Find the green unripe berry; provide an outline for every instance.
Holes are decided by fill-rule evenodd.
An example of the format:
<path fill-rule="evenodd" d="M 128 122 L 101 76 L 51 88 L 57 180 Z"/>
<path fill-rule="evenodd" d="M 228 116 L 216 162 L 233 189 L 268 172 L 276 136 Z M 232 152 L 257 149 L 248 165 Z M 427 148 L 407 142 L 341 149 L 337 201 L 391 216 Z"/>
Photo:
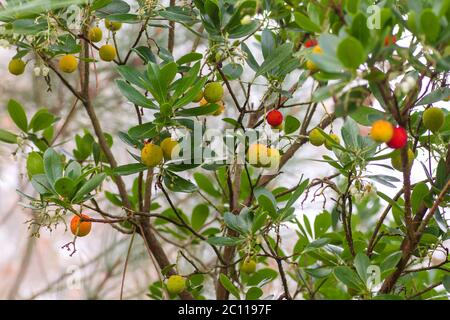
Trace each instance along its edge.
<path fill-rule="evenodd" d="M 391 158 L 391 163 L 394 168 L 399 171 L 403 172 L 401 150 L 396 150 Z M 408 163 L 409 167 L 411 167 L 413 163 L 415 156 L 414 152 L 410 149 L 408 149 Z"/>
<path fill-rule="evenodd" d="M 435 132 L 439 131 L 442 127 L 444 123 L 444 114 L 442 110 L 438 108 L 434 107 L 432 107 L 424 111 L 423 116 L 423 123 L 425 128 L 433 132 Z"/>
<path fill-rule="evenodd" d="M 178 294 L 182 292 L 186 289 L 186 282 L 185 278 L 179 275 L 173 275 L 168 278 L 168 279 L 166 284 L 168 292 L 172 294 Z"/>
<path fill-rule="evenodd" d="M 246 259 L 243 263 L 241 267 L 241 271 L 248 274 L 254 273 L 256 269 L 256 261 L 252 259 Z"/>
<path fill-rule="evenodd" d="M 204 93 L 204 97 L 208 102 L 213 103 L 220 101 L 222 99 L 224 92 L 222 85 L 218 82 L 210 82 L 205 86 Z"/>
<path fill-rule="evenodd" d="M 325 143 L 325 138 L 321 132 L 316 128 L 310 131 L 309 137 L 310 143 L 315 146 L 320 146 Z"/>
<path fill-rule="evenodd" d="M 340 143 L 340 139 L 336 134 L 332 133 L 328 136 L 337 144 L 339 144 Z M 325 147 L 330 150 L 332 150 L 333 145 L 332 144 L 327 138 L 325 141 Z"/>
<path fill-rule="evenodd" d="M 121 22 L 117 22 L 111 21 L 107 19 L 105 19 L 104 24 L 105 22 L 105 26 L 108 30 L 115 31 L 119 30 L 122 26 L 122 24 Z"/>
<path fill-rule="evenodd" d="M 25 63 L 20 59 L 12 59 L 9 63 L 8 68 L 9 72 L 14 75 L 20 75 L 24 72 L 25 68 Z"/>

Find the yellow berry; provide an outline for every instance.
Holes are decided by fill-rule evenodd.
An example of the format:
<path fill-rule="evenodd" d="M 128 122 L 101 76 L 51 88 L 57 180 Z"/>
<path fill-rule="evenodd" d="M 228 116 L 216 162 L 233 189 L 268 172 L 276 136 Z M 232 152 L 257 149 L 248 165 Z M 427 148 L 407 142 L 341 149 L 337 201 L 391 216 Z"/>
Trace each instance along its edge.
<path fill-rule="evenodd" d="M 398 150 L 394 152 L 391 158 L 391 163 L 393 167 L 397 170 L 402 172 L 403 170 L 401 152 L 401 150 Z M 408 163 L 409 167 L 411 167 L 413 163 L 415 156 L 414 152 L 410 149 L 408 149 Z"/>
<path fill-rule="evenodd" d="M 105 26 L 108 30 L 115 31 L 119 30 L 122 26 L 122 24 L 121 22 L 117 22 L 111 21 L 107 19 L 105 19 L 104 24 L 105 22 Z"/>
<path fill-rule="evenodd" d="M 312 130 L 311 130 L 309 134 L 309 139 L 311 144 L 315 146 L 320 146 L 325 143 L 325 138 L 321 132 L 316 128 Z"/>
<path fill-rule="evenodd" d="M 70 73 L 74 72 L 77 68 L 78 64 L 78 60 L 72 55 L 66 55 L 62 57 L 59 62 L 59 66 L 60 70 L 66 73 Z"/>
<path fill-rule="evenodd" d="M 102 39 L 102 30 L 98 27 L 94 27 L 89 30 L 89 32 L 88 37 L 90 41 L 95 43 L 101 41 Z"/>
<path fill-rule="evenodd" d="M 223 96 L 224 92 L 222 85 L 218 82 L 209 82 L 205 87 L 204 92 L 204 96 L 205 100 L 211 103 L 213 103 L 221 100 Z"/>
<path fill-rule="evenodd" d="M 341 143 L 340 142 L 340 139 L 336 134 L 332 133 L 328 136 L 337 144 Z M 325 142 L 325 147 L 330 150 L 332 150 L 333 145 L 332 144 L 329 140 L 326 139 Z"/>
<path fill-rule="evenodd" d="M 169 136 L 168 138 L 166 138 L 160 143 L 160 147 L 161 147 L 163 153 L 164 159 L 169 160 L 171 160 L 173 155 L 175 156 L 178 154 L 179 150 L 179 144 L 176 140 L 172 140 Z"/>
<path fill-rule="evenodd" d="M 378 120 L 373 123 L 370 133 L 370 137 L 375 141 L 380 143 L 383 142 L 389 142 L 391 139 L 394 133 L 394 129 L 393 125 L 389 122 L 385 120 Z"/>
<path fill-rule="evenodd" d="M 9 72 L 14 75 L 20 75 L 24 72 L 25 68 L 25 63 L 20 59 L 12 59 L 9 63 L 8 68 Z"/>
<path fill-rule="evenodd" d="M 162 162 L 163 158 L 163 152 L 160 146 L 151 143 L 147 143 L 141 151 L 141 158 L 143 163 L 149 167 L 154 167 L 158 165 Z"/>
<path fill-rule="evenodd" d="M 306 68 L 311 71 L 313 72 L 318 71 L 318 66 L 311 60 L 307 60 L 306 64 Z M 320 46 L 317 45 L 313 47 L 312 52 L 312 53 L 317 54 L 322 54 L 322 50 Z"/>
<path fill-rule="evenodd" d="M 169 293 L 174 294 L 178 294 L 182 292 L 186 289 L 186 279 L 183 277 L 179 275 L 173 275 L 168 278 L 168 279 L 166 283 L 167 289 Z"/>
<path fill-rule="evenodd" d="M 435 132 L 439 131 L 442 127 L 444 123 L 444 112 L 440 109 L 435 107 L 431 107 L 424 111 L 423 116 L 423 123 L 425 128 L 433 132 Z"/>
<path fill-rule="evenodd" d="M 260 144 L 255 143 L 255 144 L 250 145 L 247 154 L 247 158 L 250 164 L 256 167 L 263 167 L 270 163 L 269 154 L 269 152 L 267 146 Z"/>
<path fill-rule="evenodd" d="M 101 46 L 99 50 L 99 55 L 102 60 L 108 62 L 114 60 L 116 56 L 116 49 L 111 45 L 108 44 Z"/>
<path fill-rule="evenodd" d="M 210 103 L 203 97 L 202 98 L 199 102 L 200 107 L 201 106 L 204 106 Z"/>
<path fill-rule="evenodd" d="M 241 270 L 243 272 L 249 274 L 254 273 L 256 270 L 256 261 L 252 259 L 247 259 L 242 263 Z"/>

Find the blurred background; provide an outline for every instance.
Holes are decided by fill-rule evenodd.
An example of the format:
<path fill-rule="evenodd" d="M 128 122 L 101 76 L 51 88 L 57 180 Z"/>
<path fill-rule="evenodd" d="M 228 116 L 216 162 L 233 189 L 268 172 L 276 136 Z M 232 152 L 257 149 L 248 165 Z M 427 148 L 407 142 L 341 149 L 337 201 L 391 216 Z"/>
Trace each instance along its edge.
<path fill-rule="evenodd" d="M 33 218 L 33 212 L 26 208 L 27 201 L 16 190 L 20 190 L 27 194 L 36 195 L 25 174 L 25 155 L 30 149 L 25 145 L 20 149 L 0 142 L 0 243 L 2 247 L 0 257 L 0 299 L 118 299 L 126 257 L 131 236 L 121 234 L 108 225 L 95 224 L 90 236 L 77 239 L 77 252 L 72 256 L 63 246 L 72 240 L 73 236 L 61 222 L 53 230 L 41 229 L 38 235 L 30 236 L 37 230 L 29 223 Z M 75 99 L 51 72 L 51 83 L 47 83 L 43 77 L 34 75 L 35 60 L 31 56 L 27 56 L 28 63 L 24 74 L 18 77 L 11 75 L 7 70 L 8 62 L 15 53 L 13 48 L 1 47 L 0 55 L 0 128 L 14 132 L 19 131 L 7 115 L 6 104 L 9 99 L 15 99 L 24 106 L 29 116 L 44 106 L 61 118 L 57 127 L 61 132 L 57 141 L 57 150 L 70 155 L 74 147 L 74 137 L 85 129 L 91 130 L 88 117 L 80 104 L 74 104 Z M 112 63 L 98 62 L 93 69 L 91 94 L 95 97 L 94 105 L 104 130 L 114 136 L 113 151 L 120 165 L 128 163 L 133 160 L 126 151 L 127 147 L 117 137 L 117 132 L 136 125 L 135 110 L 121 95 L 114 82 L 118 75 Z M 132 248 L 125 281 L 123 299 L 142 299 L 147 297 L 149 283 L 158 280 L 158 274 L 139 237 L 136 237 Z M 321 178 L 333 174 L 334 170 L 330 166 L 310 159 L 321 159 L 322 154 L 333 154 L 323 147 L 317 148 L 307 144 L 290 160 L 275 184 L 291 187 L 296 185 L 302 175 L 306 178 Z M 324 204 L 322 196 L 314 200 L 310 197 L 301 205 L 303 198 L 297 202 L 297 214 L 300 218 L 304 213 L 312 219 L 324 209 L 332 207 L 332 202 Z M 178 58 L 192 49 L 195 36 L 177 24 L 174 57 Z M 124 25 L 117 35 L 120 50 L 125 53 L 131 45 L 139 25 Z M 172 262 L 179 262 L 181 274 L 192 272 L 189 265 L 179 254 L 177 247 L 166 242 L 166 249 Z M 201 198 L 183 194 L 175 194 L 176 205 L 188 214 Z M 309 101 L 312 82 L 308 80 L 292 99 L 293 103 Z M 292 248 L 296 241 L 295 227 L 284 228 L 283 247 Z M 167 42 L 166 29 L 153 27 L 148 29 L 156 42 L 164 46 Z M 203 262 L 210 263 L 211 255 L 208 248 L 198 246 L 193 252 Z M 251 102 L 258 104 L 264 91 L 264 84 L 260 78 L 261 86 L 254 86 Z M 282 292 L 280 284 L 278 280 L 265 287 L 266 294 L 271 293 L 277 296 Z M 423 179 L 425 175 L 417 161 L 413 169 L 413 182 Z M 324 113 L 332 111 L 331 101 L 326 101 L 322 110 L 318 112 L 313 124 L 318 123 Z M 208 117 L 207 124 L 217 128 L 225 128 L 226 124 L 217 117 Z M 376 210 L 383 201 L 372 198 L 362 210 Z M 222 117 L 234 117 L 234 107 L 231 99 L 225 101 L 228 107 Z M 248 43 L 255 56 L 261 59 L 257 41 L 251 38 Z M 299 72 L 293 72 L 283 87 L 288 88 L 298 79 Z M 291 113 L 302 119 L 302 108 L 286 109 L 286 113 Z M 378 185 L 378 189 L 388 194 L 396 193 L 396 189 Z M 205 297 L 214 298 L 212 283 L 205 289 Z M 201 40 L 197 52 L 205 52 L 208 40 Z M 339 120 L 333 124 L 333 131 L 338 133 L 343 121 Z M 99 201 L 102 207 L 111 209 L 117 214 L 117 208 L 113 209 L 107 201 Z M 77 75 L 70 75 L 68 80 L 77 87 L 78 81 Z M 131 64 L 139 65 L 142 61 L 133 54 Z M 244 78 L 250 79 L 253 73 L 244 71 Z M 106 184 L 105 190 L 116 191 L 112 185 Z M 401 178 L 400 173 L 392 171 L 388 174 Z M 145 119 L 152 119 L 151 113 L 145 113 Z M 160 203 L 164 209 L 168 205 L 161 199 Z M 372 167 L 374 173 L 385 170 Z M 131 186 L 132 181 L 128 176 L 127 183 Z M 421 154 L 418 159 L 426 159 Z"/>

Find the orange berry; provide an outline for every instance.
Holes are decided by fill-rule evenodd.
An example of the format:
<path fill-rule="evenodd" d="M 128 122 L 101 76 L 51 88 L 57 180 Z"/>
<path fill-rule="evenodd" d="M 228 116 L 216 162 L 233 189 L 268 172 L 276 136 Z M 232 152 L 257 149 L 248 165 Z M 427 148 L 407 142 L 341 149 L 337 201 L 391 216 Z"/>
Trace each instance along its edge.
<path fill-rule="evenodd" d="M 385 120 L 378 120 L 373 123 L 370 134 L 370 136 L 374 141 L 379 142 L 389 142 L 391 139 L 394 133 L 394 126 L 389 122 Z"/>
<path fill-rule="evenodd" d="M 72 218 L 70 226 L 71 230 L 71 232 L 75 235 L 79 237 L 83 237 L 90 233 L 92 225 L 93 224 L 89 221 L 81 221 L 80 217 L 76 215 Z M 89 219 L 91 218 L 87 215 L 81 214 L 81 217 L 85 219 Z"/>

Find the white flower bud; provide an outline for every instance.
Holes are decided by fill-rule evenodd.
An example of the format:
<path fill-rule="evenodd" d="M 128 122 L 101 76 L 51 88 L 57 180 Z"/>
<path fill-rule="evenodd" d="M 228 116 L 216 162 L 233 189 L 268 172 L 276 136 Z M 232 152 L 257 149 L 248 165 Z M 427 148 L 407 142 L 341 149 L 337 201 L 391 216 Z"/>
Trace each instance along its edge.
<path fill-rule="evenodd" d="M 431 259 L 431 265 L 434 266 L 439 265 L 443 263 L 447 260 L 447 253 L 442 249 L 435 249 L 437 250 L 433 251 Z"/>
<path fill-rule="evenodd" d="M 400 85 L 400 91 L 401 89 L 402 93 L 407 94 L 410 90 L 411 89 L 410 85 L 406 82 L 402 82 Z"/>
<path fill-rule="evenodd" d="M 39 67 L 35 67 L 33 70 L 33 71 L 35 75 L 36 76 L 40 76 L 41 74 L 41 68 Z"/>
<path fill-rule="evenodd" d="M 407 76 L 409 77 L 406 77 L 405 82 L 409 84 L 408 85 L 411 87 L 409 88 L 414 88 L 416 84 L 416 80 L 411 76 Z"/>
<path fill-rule="evenodd" d="M 27 34 L 26 39 L 28 42 L 33 42 L 35 38 L 34 37 L 33 35 L 28 35 Z"/>
<path fill-rule="evenodd" d="M 49 69 L 50 70 L 48 67 L 44 66 L 41 68 L 42 72 L 42 76 L 46 77 L 49 73 Z"/>
<path fill-rule="evenodd" d="M 10 46 L 10 44 L 8 40 L 4 39 L 0 39 L 0 47 L 3 48 L 9 48 Z"/>

